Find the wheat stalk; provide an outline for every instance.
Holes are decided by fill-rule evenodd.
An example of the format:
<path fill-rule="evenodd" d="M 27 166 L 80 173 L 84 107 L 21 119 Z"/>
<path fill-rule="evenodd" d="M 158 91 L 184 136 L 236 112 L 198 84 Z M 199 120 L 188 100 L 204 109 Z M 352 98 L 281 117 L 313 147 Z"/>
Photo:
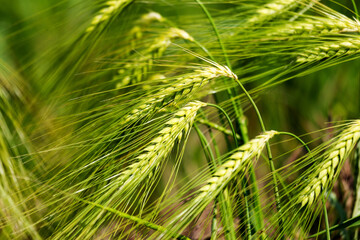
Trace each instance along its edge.
<path fill-rule="evenodd" d="M 267 131 L 253 139 L 247 143 L 239 147 L 234 154 L 229 157 L 226 162 L 219 167 L 214 174 L 213 177 L 206 181 L 206 184 L 199 190 L 199 194 L 194 201 L 198 201 L 207 196 L 217 194 L 219 190 L 224 188 L 229 181 L 242 169 L 246 166 L 253 157 L 258 157 L 265 145 L 273 136 L 278 133 L 275 131 Z"/>
<path fill-rule="evenodd" d="M 199 189 L 196 196 L 188 204 L 185 209 L 170 221 L 170 227 L 175 225 L 172 223 L 177 223 L 172 231 L 178 232 L 199 213 L 225 188 L 231 179 L 237 175 L 240 171 L 245 170 L 247 166 L 252 158 L 257 158 L 262 151 L 267 142 L 278 133 L 275 131 L 268 131 L 236 149 L 234 154 L 231 155 L 215 172 L 211 178 L 207 180 L 204 186 Z M 165 235 L 161 235 L 159 239 Z"/>
<path fill-rule="evenodd" d="M 323 44 L 316 47 L 311 50 L 307 49 L 302 53 L 300 53 L 296 61 L 300 63 L 319 61 L 326 58 L 336 57 L 340 57 L 345 56 L 358 54 L 360 51 L 360 38 L 351 37 L 353 38 L 346 38 L 345 40 L 341 40 L 323 43 Z"/>
<path fill-rule="evenodd" d="M 316 199 L 320 195 L 321 191 L 325 190 L 328 185 L 333 181 L 333 177 L 336 176 L 336 170 L 340 170 L 344 161 L 347 157 L 358 141 L 360 137 L 360 119 L 351 124 L 348 128 L 341 133 L 338 138 L 330 147 L 330 148 L 325 155 L 326 156 L 324 160 L 317 169 L 316 177 L 301 191 L 299 201 L 302 206 L 311 205 Z"/>
<path fill-rule="evenodd" d="M 161 108 L 166 105 L 173 104 L 189 96 L 189 94 L 196 92 L 202 86 L 207 84 L 210 80 L 220 76 L 230 77 L 232 78 L 237 77 L 226 67 L 219 66 L 215 67 L 208 67 L 201 69 L 195 70 L 193 74 L 183 76 L 178 78 L 176 82 L 169 87 L 163 89 L 149 98 L 141 105 L 132 110 L 130 113 L 123 117 L 121 121 L 121 126 L 131 121 L 138 119 L 156 111 L 157 109 Z"/>
<path fill-rule="evenodd" d="M 113 16 L 117 14 L 125 7 L 133 1 L 134 0 L 110 0 L 105 3 L 106 7 L 102 8 L 99 12 L 92 20 L 90 25 L 86 30 L 86 32 L 92 32 L 97 26 L 103 22 L 107 21 L 109 19 Z"/>

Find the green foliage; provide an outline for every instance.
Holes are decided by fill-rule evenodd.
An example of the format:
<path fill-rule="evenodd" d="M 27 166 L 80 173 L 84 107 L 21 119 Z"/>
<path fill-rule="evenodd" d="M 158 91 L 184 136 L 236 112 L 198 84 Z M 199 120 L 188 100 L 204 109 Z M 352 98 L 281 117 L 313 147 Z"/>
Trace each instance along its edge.
<path fill-rule="evenodd" d="M 356 1 L 278 0 L 250 0 L 228 1 L 173 0 L 153 1 L 123 0 L 65 0 L 58 2 L 35 0 L 29 1 L 15 0 L 1 3 L 0 13 L 0 239 L 254 239 L 357 238 L 359 222 L 359 183 L 352 184 L 359 176 L 359 171 L 351 171 L 350 162 L 358 169 L 359 156 L 352 153 L 359 140 L 360 83 L 358 68 L 360 52 L 360 26 Z"/>

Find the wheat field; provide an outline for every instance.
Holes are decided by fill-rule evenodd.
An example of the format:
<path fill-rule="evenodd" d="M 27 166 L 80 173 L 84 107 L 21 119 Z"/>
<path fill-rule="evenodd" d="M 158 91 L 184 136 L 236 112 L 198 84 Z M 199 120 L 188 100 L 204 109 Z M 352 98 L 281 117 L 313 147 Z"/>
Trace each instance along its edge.
<path fill-rule="evenodd" d="M 58 2 L 42 0 L 0 0 L 0 239 L 205 239 L 213 240 L 258 239 L 359 239 L 360 217 L 360 28 L 359 2 L 355 0 L 186 0 L 62 0 Z"/>

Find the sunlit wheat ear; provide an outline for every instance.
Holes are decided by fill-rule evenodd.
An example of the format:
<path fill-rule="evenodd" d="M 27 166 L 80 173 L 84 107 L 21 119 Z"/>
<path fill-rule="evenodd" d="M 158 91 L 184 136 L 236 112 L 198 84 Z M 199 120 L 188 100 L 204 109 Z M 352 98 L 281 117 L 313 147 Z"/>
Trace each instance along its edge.
<path fill-rule="evenodd" d="M 193 93 L 199 90 L 203 86 L 207 84 L 212 79 L 222 76 L 231 77 L 233 78 L 235 74 L 231 74 L 228 69 L 224 67 L 220 68 L 214 67 L 207 67 L 202 69 L 196 70 L 191 74 L 188 74 L 177 78 L 172 85 L 154 94 L 145 100 L 143 104 L 133 109 L 130 113 L 123 117 L 120 123 L 122 126 L 129 122 L 140 119 L 147 116 L 147 115 L 155 112 L 165 106 L 169 106 L 169 104 L 175 104 L 179 101 L 183 100 L 187 98 Z"/>
<path fill-rule="evenodd" d="M 151 170 L 157 167 L 161 162 L 171 151 L 176 141 L 177 140 L 181 140 L 183 135 L 188 133 L 190 130 L 199 108 L 206 106 L 206 104 L 202 102 L 198 101 L 188 102 L 184 107 L 177 111 L 171 119 L 165 123 L 165 126 L 159 133 L 135 159 L 136 162 L 127 167 L 127 168 L 120 176 L 120 191 L 123 187 L 127 186 L 126 182 L 130 181 L 129 183 L 133 184 L 138 179 L 142 178 L 151 172 Z"/>
<path fill-rule="evenodd" d="M 334 181 L 334 176 L 336 176 L 336 171 L 340 170 L 343 163 L 358 141 L 360 137 L 360 120 L 357 120 L 350 125 L 347 129 L 340 133 L 340 134 L 335 142 L 329 146 L 329 150 L 327 152 L 323 161 L 317 169 L 316 177 L 310 182 L 308 186 L 301 191 L 299 201 L 301 204 L 303 206 L 312 204 L 320 194 L 323 191 Z"/>
<path fill-rule="evenodd" d="M 296 61 L 299 63 L 313 62 L 328 58 L 340 57 L 347 56 L 355 55 L 360 53 L 360 37 L 353 37 L 351 38 L 346 38 L 342 40 L 332 41 L 322 43 L 315 47 L 310 49 L 310 48 L 306 49 L 303 53 L 300 53 Z"/>
<path fill-rule="evenodd" d="M 280 36 L 286 38 L 294 37 L 291 35 L 317 35 L 315 36 L 323 35 L 334 34 L 355 32 L 359 32 L 360 26 L 358 22 L 344 16 L 341 19 L 337 18 L 329 18 L 301 19 L 301 21 L 291 22 L 281 26 L 276 30 L 268 34 L 268 36 Z"/>
<path fill-rule="evenodd" d="M 254 25 L 257 24 L 261 24 L 265 23 L 265 22 L 273 19 L 280 15 L 284 12 L 294 7 L 300 2 L 302 1 L 298 0 L 276 0 L 268 3 L 256 10 L 256 14 L 248 20 L 248 24 Z"/>
<path fill-rule="evenodd" d="M 176 232 L 180 231 L 204 209 L 227 185 L 231 179 L 238 175 L 240 171 L 245 171 L 247 166 L 253 158 L 257 158 L 262 151 L 265 145 L 271 138 L 278 133 L 275 131 L 267 131 L 235 150 L 235 153 L 228 158 L 226 160 L 215 172 L 211 178 L 206 181 L 205 185 L 198 190 L 196 195 L 190 202 L 185 205 L 187 206 L 170 221 L 170 226 L 176 225 L 173 230 Z"/>
<path fill-rule="evenodd" d="M 103 23 L 107 21 L 112 17 L 115 16 L 121 12 L 123 8 L 124 8 L 129 4 L 135 0 L 116 0 L 110 1 L 112 0 L 105 2 L 105 7 L 101 9 L 98 13 L 92 20 L 90 25 L 86 30 L 86 32 L 91 32 L 93 31 Z"/>

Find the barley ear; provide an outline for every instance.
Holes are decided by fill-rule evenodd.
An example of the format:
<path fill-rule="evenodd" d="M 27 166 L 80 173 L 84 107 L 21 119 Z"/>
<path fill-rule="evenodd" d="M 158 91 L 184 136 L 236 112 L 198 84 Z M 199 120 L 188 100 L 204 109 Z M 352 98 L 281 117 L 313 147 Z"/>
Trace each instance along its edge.
<path fill-rule="evenodd" d="M 230 156 L 215 172 L 212 177 L 208 179 L 205 183 L 197 192 L 194 198 L 186 204 L 185 209 L 178 213 L 174 218 L 170 220 L 169 226 L 176 226 L 170 232 L 181 232 L 186 227 L 186 223 L 191 222 L 197 215 L 201 213 L 210 202 L 215 199 L 218 194 L 225 188 L 230 181 L 242 171 L 245 171 L 252 158 L 258 158 L 267 142 L 278 133 L 275 131 L 267 131 L 235 150 L 235 153 Z M 163 234 L 159 239 L 164 236 Z"/>
<path fill-rule="evenodd" d="M 125 125 L 130 122 L 139 119 L 155 112 L 159 109 L 166 105 L 167 106 L 174 104 L 184 99 L 188 98 L 202 87 L 207 84 L 213 79 L 222 76 L 234 78 L 234 74 L 226 68 L 221 66 L 222 67 L 208 67 L 201 69 L 195 70 L 193 73 L 178 77 L 171 86 L 167 87 L 159 92 L 153 95 L 144 101 L 144 103 L 135 108 L 128 114 L 124 116 L 120 122 L 121 125 Z"/>
<path fill-rule="evenodd" d="M 343 40 L 331 41 L 322 44 L 314 47 L 314 48 L 306 50 L 298 56 L 297 61 L 299 63 L 306 63 L 318 61 L 328 58 L 335 58 L 347 56 L 356 55 L 360 53 L 360 37 L 352 37 Z"/>
<path fill-rule="evenodd" d="M 276 1 L 271 1 L 268 3 L 259 8 L 256 12 L 255 16 L 254 16 L 248 20 L 248 23 L 252 25 L 257 24 L 255 25 L 260 25 L 267 21 L 271 20 L 276 17 L 280 15 L 285 11 L 290 9 L 298 4 L 299 0 L 274 0 Z"/>
<path fill-rule="evenodd" d="M 189 102 L 189 103 L 175 113 L 173 118 L 166 122 L 164 127 L 159 133 L 147 146 L 136 158 L 136 162 L 131 165 L 121 174 L 120 179 L 121 185 L 120 189 L 126 187 L 128 180 L 132 180 L 128 183 L 132 183 L 136 182 L 136 179 L 141 179 L 148 174 L 161 163 L 162 160 L 170 153 L 172 148 L 177 140 L 181 140 L 181 138 L 189 132 L 196 116 L 198 110 L 202 107 L 206 106 L 206 104 L 202 102 L 198 101 Z"/>
<path fill-rule="evenodd" d="M 360 120 L 356 120 L 358 121 L 353 122 L 349 127 L 342 132 L 340 134 L 336 141 L 332 144 L 329 149 L 326 153 L 323 161 L 317 169 L 316 177 L 302 190 L 300 194 L 299 202 L 303 206 L 309 206 L 313 204 L 322 191 L 326 190 L 326 188 L 335 180 L 333 179 L 336 175 L 336 172 L 340 171 L 341 167 L 343 163 L 350 153 L 358 141 L 360 137 Z"/>

